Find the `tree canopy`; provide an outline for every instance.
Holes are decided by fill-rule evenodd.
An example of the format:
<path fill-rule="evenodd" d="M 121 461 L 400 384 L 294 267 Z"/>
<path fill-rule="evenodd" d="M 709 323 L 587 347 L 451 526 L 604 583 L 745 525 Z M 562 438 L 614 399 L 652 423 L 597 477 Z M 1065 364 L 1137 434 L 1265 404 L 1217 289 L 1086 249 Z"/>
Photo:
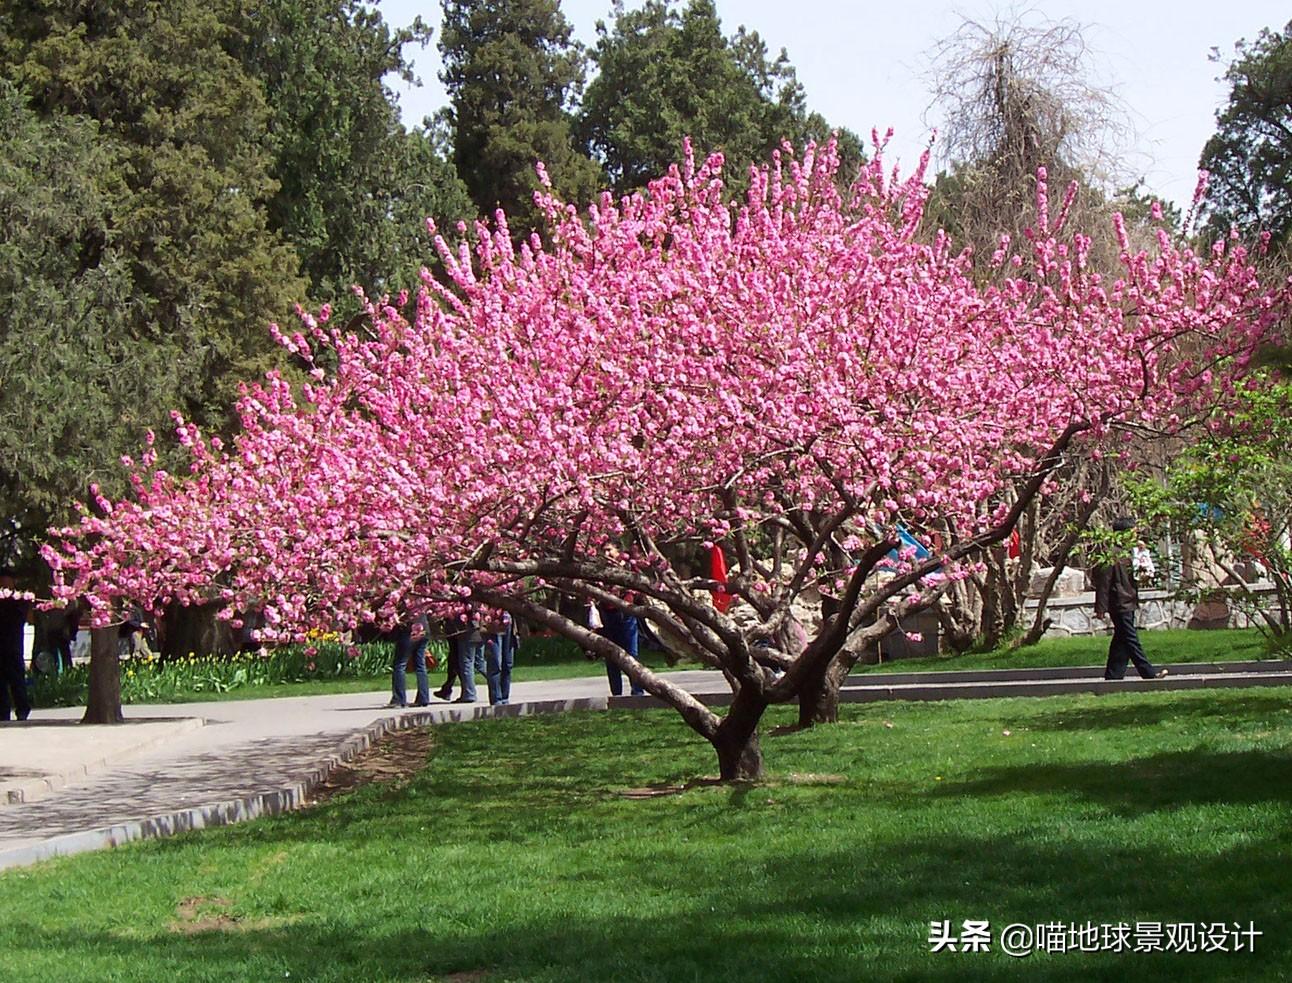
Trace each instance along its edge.
<path fill-rule="evenodd" d="M 273 159 L 268 171 L 278 187 L 267 202 L 269 225 L 294 246 L 312 298 L 339 299 L 354 283 L 376 291 L 416 287 L 419 266 L 430 244 L 422 224 L 426 217 L 453 222 L 474 217 L 475 210 L 431 128 L 401 126 L 396 100 L 385 81 L 391 74 L 409 81 L 413 74 L 403 51 L 408 44 L 427 45 L 431 32 L 419 18 L 407 28 L 392 31 L 377 10 L 355 0 L 272 0 L 240 10 L 240 33 L 234 52 L 266 92 L 268 147 Z"/>
<path fill-rule="evenodd" d="M 585 58 L 555 0 L 444 0 L 440 47 L 444 64 L 441 76 L 451 99 L 446 115 L 454 143 L 454 161 L 480 214 L 491 215 L 500 207 L 510 216 L 518 235 L 527 232 L 538 218 L 531 198 L 540 185 L 534 167 L 541 161 L 558 189 L 577 200 L 589 197 L 601 179 L 597 167 L 574 146 L 569 109 L 583 85 Z"/>
<path fill-rule="evenodd" d="M 405 131 L 384 78 L 391 72 L 409 75 L 402 46 L 428 39 L 423 24 L 392 32 L 374 10 L 351 0 L 272 0 L 259 4 L 132 1 L 110 4 L 0 4 L 0 67 L 5 215 L 0 355 L 6 377 L 0 401 L 11 424 L 0 438 L 0 526 L 9 531 L 9 554 L 26 554 L 50 521 L 64 521 L 91 480 L 115 494 L 123 490 L 117 460 L 150 429 L 169 429 L 171 409 L 218 429 L 227 425 L 237 384 L 281 360 L 267 327 L 310 296 L 354 308 L 345 291 L 356 281 L 375 294 L 414 287 L 431 242 L 423 220 L 466 220 L 476 212 L 445 153 L 445 138 L 428 126 Z"/>
<path fill-rule="evenodd" d="M 722 151 L 738 187 L 749 164 L 765 160 L 784 140 L 800 146 L 813 139 L 823 142 L 830 135 L 826 120 L 806 108 L 805 94 L 783 48 L 773 60 L 759 34 L 741 27 L 730 37 L 725 36 L 713 0 L 693 0 L 680 10 L 665 0 L 652 0 L 632 11 L 616 0 L 612 23 L 597 22 L 598 40 L 590 55 L 597 71 L 582 100 L 575 131 L 592 157 L 603 164 L 611 186 L 619 193 L 641 189 L 674 161 L 683 140 L 689 137 L 698 149 Z M 861 163 L 861 142 L 846 131 L 840 141 L 848 181 Z"/>
<path fill-rule="evenodd" d="M 1254 41 L 1239 41 L 1223 79 L 1230 87 L 1228 102 L 1216 115 L 1217 130 L 1201 152 L 1200 166 L 1210 172 L 1207 203 L 1212 228 L 1217 235 L 1224 235 L 1232 225 L 1249 234 L 1268 230 L 1277 246 L 1286 246 L 1292 227 L 1292 21 L 1280 33 L 1265 28 Z"/>
<path fill-rule="evenodd" d="M 1043 170 L 1036 181 L 1037 225 L 1024 250 L 999 250 L 995 281 L 984 285 L 946 237 L 927 243 L 918 235 L 928 191 L 921 170 L 898 181 L 876 157 L 849 190 L 837 185 L 838 156 L 832 144 L 759 170 L 734 221 L 721 179 L 722 155 L 673 168 L 640 196 L 602 196 L 583 216 L 553 195 L 542 199 L 551 237 L 514 246 L 505 226 L 480 225 L 460 250 L 440 240 L 445 278 L 428 282 L 412 313 L 374 302 L 369 333 L 337 328 L 326 308 L 280 339 L 299 358 L 335 357 L 335 372 L 317 368 L 302 398 L 279 376 L 249 390 L 239 406 L 243 429 L 231 447 L 183 427 L 194 473 L 183 480 L 156 468 L 153 448 L 143 457 L 130 499 L 106 501 L 46 551 L 62 597 L 86 594 L 102 623 L 120 602 L 221 601 L 226 618 L 255 605 L 274 637 L 292 637 L 311 625 L 394 620 L 414 611 L 454 617 L 474 602 L 536 620 L 613 662 L 714 744 L 724 778 L 759 774 L 758 723 L 767 705 L 810 698 L 912 609 L 932 602 L 982 546 L 1001 539 L 1069 453 L 1112 447 L 1121 431 L 1179 429 L 1201 420 L 1239 384 L 1254 352 L 1287 318 L 1289 288 L 1266 289 L 1240 244 L 1199 256 L 1162 233 L 1153 252 L 1133 251 L 1119 223 L 1125 269 L 1112 281 L 1086 266 L 1089 236 L 1062 228 L 1067 207 L 1051 208 Z M 733 687 L 732 709 L 722 716 L 544 601 L 550 588 L 628 610 L 652 622 L 676 647 L 725 672 Z M 720 540 L 732 545 L 733 568 L 722 586 L 675 563 L 676 548 Z M 808 589 L 831 599 L 827 616 L 804 637 L 792 608 Z M 927 560 L 899 548 L 898 525 L 942 543 Z M 720 587 L 740 598 L 743 621 L 712 606 L 704 591 Z"/>
<path fill-rule="evenodd" d="M 160 346 L 139 344 L 132 335 L 135 299 L 130 264 L 111 241 L 112 191 L 100 181 L 116 164 L 113 148 L 99 138 L 97 123 L 78 117 L 43 119 L 29 108 L 27 97 L 8 82 L 0 82 L 0 321 L 0 475 L 1 557 L 11 560 L 29 550 L 52 516 L 57 517 L 72 499 L 85 497 L 86 481 L 97 478 L 110 488 L 124 490 L 115 457 L 136 446 L 160 400 L 179 400 L 171 354 Z"/>
<path fill-rule="evenodd" d="M 9 79 L 3 107 L 7 117 L 4 193 L 10 208 L 3 235 L 7 256 L 3 346 L 10 375 L 2 396 L 23 426 L 6 427 L 5 440 L 22 444 L 4 457 L 5 520 L 26 530 L 17 543 L 29 547 L 34 522 L 66 515 L 69 492 L 82 496 L 87 479 L 119 487 L 115 459 L 150 427 L 166 426 L 171 408 L 208 422 L 222 422 L 237 380 L 255 373 L 275 355 L 264 326 L 302 293 L 293 251 L 269 229 L 266 205 L 275 188 L 265 134 L 267 110 L 261 87 L 228 51 L 235 34 L 218 5 L 140 1 L 110 5 L 8 4 L 0 8 L 0 77 Z"/>

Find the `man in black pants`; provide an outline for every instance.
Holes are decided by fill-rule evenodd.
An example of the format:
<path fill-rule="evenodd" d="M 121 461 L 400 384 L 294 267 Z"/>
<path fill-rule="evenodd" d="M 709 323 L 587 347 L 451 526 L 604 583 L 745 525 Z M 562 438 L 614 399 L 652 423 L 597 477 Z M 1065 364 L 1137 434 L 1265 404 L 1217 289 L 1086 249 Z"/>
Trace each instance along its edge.
<path fill-rule="evenodd" d="M 1133 662 L 1140 676 L 1146 679 L 1166 677 L 1168 670 L 1155 668 L 1144 655 L 1135 623 L 1138 600 L 1137 586 L 1130 557 L 1124 556 L 1111 565 L 1095 567 L 1092 576 L 1095 588 L 1095 613 L 1098 618 L 1111 617 L 1113 633 L 1105 670 L 1105 679 L 1114 680 L 1125 678 L 1128 662 Z M 1114 532 L 1134 531 L 1134 521 L 1128 518 L 1119 518 L 1112 523 Z"/>
<path fill-rule="evenodd" d="M 0 597 L 0 721 L 10 721 L 12 705 L 19 721 L 28 719 L 31 708 L 27 693 L 23 653 L 24 641 L 24 629 L 30 614 L 30 601 L 11 596 L 16 587 L 13 570 L 0 567 L 0 592 L 9 592 L 8 596 Z"/>

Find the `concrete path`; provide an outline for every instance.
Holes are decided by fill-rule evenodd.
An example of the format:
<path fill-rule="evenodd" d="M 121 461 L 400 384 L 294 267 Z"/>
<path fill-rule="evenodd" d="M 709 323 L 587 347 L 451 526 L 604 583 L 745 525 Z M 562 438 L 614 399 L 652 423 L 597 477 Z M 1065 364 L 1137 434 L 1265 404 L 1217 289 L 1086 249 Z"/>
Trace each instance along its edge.
<path fill-rule="evenodd" d="M 158 746 L 203 725 L 204 721 L 196 717 L 135 719 L 122 726 L 81 726 L 74 721 L 39 717 L 23 725 L 6 727 L 0 745 L 0 804 L 30 802 L 70 783 L 118 764 L 136 754 Z"/>
<path fill-rule="evenodd" d="M 392 710 L 386 707 L 387 692 L 125 708 L 133 723 L 116 729 L 74 726 L 82 711 L 77 708 L 38 712 L 36 721 L 0 725 L 0 780 L 33 783 L 21 787 L 23 801 L 0 802 L 0 868 L 24 865 L 54 856 L 113 846 L 136 839 L 223 824 L 298 807 L 337 764 L 350 759 L 393 729 L 499 716 L 658 705 L 658 700 L 638 698 L 607 699 L 605 677 L 514 684 L 510 707 L 438 703 L 427 709 Z M 1207 687 L 1292 685 L 1292 663 L 1263 663 L 1173 667 L 1165 680 L 1104 682 L 1097 670 L 1080 669 L 946 673 L 860 674 L 851 678 L 841 695 L 848 702 L 902 699 L 922 700 Z M 671 672 L 669 679 L 717 706 L 730 700 L 722 674 L 708 671 Z"/>

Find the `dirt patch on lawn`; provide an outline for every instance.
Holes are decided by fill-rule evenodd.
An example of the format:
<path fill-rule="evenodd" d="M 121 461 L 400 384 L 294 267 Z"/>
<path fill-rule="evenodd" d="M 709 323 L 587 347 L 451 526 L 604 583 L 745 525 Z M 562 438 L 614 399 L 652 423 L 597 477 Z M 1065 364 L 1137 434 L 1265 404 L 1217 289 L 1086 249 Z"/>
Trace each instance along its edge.
<path fill-rule="evenodd" d="M 433 744 L 432 727 L 421 727 L 396 731 L 388 734 L 371 747 L 346 763 L 335 767 L 326 779 L 310 793 L 309 803 L 314 804 L 327 801 L 340 794 L 370 783 L 396 785 L 407 781 L 425 766 Z"/>
<path fill-rule="evenodd" d="M 259 931 L 284 926 L 300 919 L 300 915 L 252 918 L 244 918 L 232 913 L 233 902 L 227 898 L 197 896 L 184 899 L 176 906 L 176 917 L 167 927 L 172 934 L 193 935 L 212 932 Z"/>
<path fill-rule="evenodd" d="M 238 926 L 238 919 L 229 912 L 233 902 L 226 898 L 197 896 L 184 899 L 177 905 L 175 919 L 169 926 L 170 932 L 187 935 L 211 931 L 228 931 Z"/>

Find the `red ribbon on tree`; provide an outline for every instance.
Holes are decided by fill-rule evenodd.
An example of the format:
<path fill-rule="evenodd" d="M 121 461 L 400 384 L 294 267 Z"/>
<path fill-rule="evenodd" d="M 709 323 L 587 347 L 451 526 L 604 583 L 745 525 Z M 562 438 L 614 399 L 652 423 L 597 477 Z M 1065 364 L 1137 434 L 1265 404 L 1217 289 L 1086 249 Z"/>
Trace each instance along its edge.
<path fill-rule="evenodd" d="M 1018 529 L 1016 526 L 1011 532 L 1008 542 L 1007 555 L 1008 559 L 1017 559 L 1021 557 L 1021 537 Z"/>
<path fill-rule="evenodd" d="M 710 565 L 710 579 L 725 585 L 727 581 L 727 568 L 725 556 L 720 546 L 713 544 L 709 547 Z M 719 612 L 725 613 L 734 601 L 734 596 L 724 590 L 712 590 L 714 606 Z"/>

